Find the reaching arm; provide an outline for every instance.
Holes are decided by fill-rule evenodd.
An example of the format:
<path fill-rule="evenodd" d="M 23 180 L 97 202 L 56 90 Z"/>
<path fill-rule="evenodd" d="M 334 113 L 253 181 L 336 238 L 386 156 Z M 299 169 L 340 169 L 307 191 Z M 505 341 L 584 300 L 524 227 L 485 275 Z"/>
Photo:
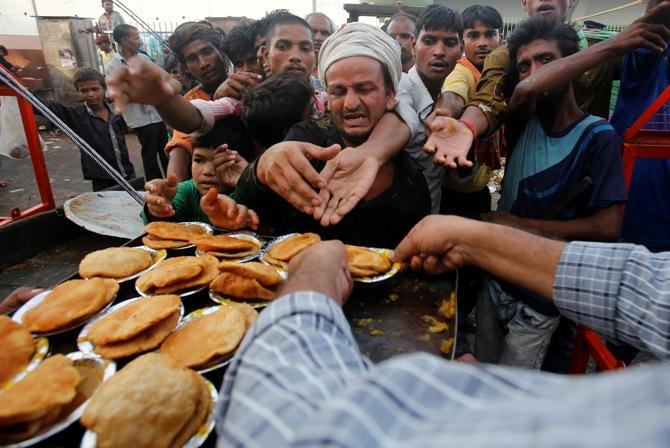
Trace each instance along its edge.
<path fill-rule="evenodd" d="M 191 155 L 186 149 L 177 146 L 170 149 L 168 166 L 166 171 L 169 173 L 174 173 L 179 183 L 188 179 L 188 169 L 191 162 Z"/>
<path fill-rule="evenodd" d="M 199 129 L 202 124 L 202 118 L 197 108 L 179 94 L 181 87 L 166 71 L 156 64 L 138 57 L 134 57 L 127 60 L 127 65 L 123 65 L 114 70 L 108 77 L 109 93 L 118 109 L 122 112 L 127 103 L 135 103 L 153 105 L 168 125 L 175 129 L 185 133 L 190 133 Z"/>
<path fill-rule="evenodd" d="M 411 137 L 410 130 L 406 123 L 397 115 L 391 112 L 387 112 L 382 117 L 373 130 L 368 140 L 356 148 L 366 152 L 366 154 L 376 159 L 381 165 L 395 157 L 408 143 Z"/>
<path fill-rule="evenodd" d="M 466 106 L 466 102 L 464 98 L 455 93 L 446 91 L 442 93 L 435 106 L 437 115 L 455 118 L 457 119 L 461 117 Z"/>
<path fill-rule="evenodd" d="M 670 11 L 670 2 L 664 2 L 613 37 L 567 57 L 546 64 L 517 85 L 509 102 L 510 111 L 525 111 L 528 107 L 532 108 L 536 100 L 560 90 L 589 70 L 607 61 L 639 48 L 645 48 L 661 53 L 667 48 L 667 43 L 670 38 L 670 30 L 667 25 L 657 23 L 662 16 Z"/>
<path fill-rule="evenodd" d="M 520 218 L 504 212 L 491 212 L 485 216 L 490 222 L 515 227 L 548 236 L 568 240 L 615 242 L 619 239 L 622 219 L 621 207 L 617 204 L 601 209 L 589 217 L 567 220 L 549 220 Z"/>
<path fill-rule="evenodd" d="M 415 226 L 395 250 L 395 259 L 399 261 L 410 260 L 413 269 L 422 269 L 435 275 L 467 265 L 474 265 L 493 274 L 502 279 L 537 294 L 551 301 L 554 278 L 560 256 L 566 244 L 563 242 L 545 239 L 513 228 L 451 216 L 432 215 L 425 218 Z"/>

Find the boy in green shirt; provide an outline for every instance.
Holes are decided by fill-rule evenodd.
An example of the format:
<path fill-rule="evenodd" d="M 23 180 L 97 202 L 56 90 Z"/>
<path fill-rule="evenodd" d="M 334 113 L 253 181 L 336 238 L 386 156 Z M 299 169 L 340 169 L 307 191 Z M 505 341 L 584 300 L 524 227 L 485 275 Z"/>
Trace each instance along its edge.
<path fill-rule="evenodd" d="M 188 221 L 196 221 L 212 224 L 217 227 L 229 230 L 235 230 L 247 227 L 257 228 L 259 221 L 257 214 L 243 205 L 236 203 L 230 196 L 220 193 L 223 188 L 221 180 L 217 177 L 217 170 L 214 163 L 214 158 L 222 141 L 237 146 L 245 136 L 236 135 L 230 136 L 228 128 L 216 125 L 208 134 L 193 139 L 192 179 L 178 183 L 175 173 L 169 173 L 166 179 L 156 179 L 146 183 L 145 206 L 142 216 L 145 223 L 158 220 L 183 222 Z"/>

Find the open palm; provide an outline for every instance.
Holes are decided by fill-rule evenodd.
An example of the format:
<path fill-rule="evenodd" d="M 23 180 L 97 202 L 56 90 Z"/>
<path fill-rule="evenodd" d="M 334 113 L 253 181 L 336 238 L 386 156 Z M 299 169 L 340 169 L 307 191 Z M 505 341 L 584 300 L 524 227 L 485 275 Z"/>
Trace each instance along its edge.
<path fill-rule="evenodd" d="M 362 151 L 356 148 L 345 148 L 334 158 L 328 161 L 321 174 L 326 182 L 326 188 L 320 190 L 321 205 L 315 209 L 314 218 L 320 221 L 322 226 L 335 225 L 348 213 L 367 195 L 375 181 L 379 168 L 379 162 Z"/>

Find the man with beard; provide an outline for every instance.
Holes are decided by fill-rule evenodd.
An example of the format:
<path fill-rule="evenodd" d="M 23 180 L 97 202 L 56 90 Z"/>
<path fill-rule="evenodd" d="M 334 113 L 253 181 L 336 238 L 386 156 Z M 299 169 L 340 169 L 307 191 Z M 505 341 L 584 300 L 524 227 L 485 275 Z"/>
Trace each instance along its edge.
<path fill-rule="evenodd" d="M 491 136 L 506 123 L 507 146 L 513 146 L 520 130 L 518 126 L 510 126 L 507 119 L 508 101 L 502 88 L 505 84 L 505 76 L 509 61 L 509 57 L 506 46 L 501 46 L 487 57 L 477 89 L 477 93 L 470 100 L 459 120 L 451 120 L 458 117 L 448 110 L 437 109 L 437 115 L 444 115 L 431 122 L 432 138 L 428 139 L 424 149 L 434 155 L 434 162 L 451 168 L 472 166 L 472 158 L 468 159 L 473 138 Z M 598 116 L 607 117 L 609 113 L 612 80 L 617 78 L 621 60 L 617 58 L 612 58 L 586 72 L 578 74 L 579 81 L 575 85 L 575 94 L 579 105 L 583 110 Z M 521 5 L 530 17 L 540 16 L 553 17 L 561 21 L 567 20 L 569 10 L 576 5 L 577 0 L 521 0 Z M 585 49 L 588 45 L 582 32 L 578 31 L 580 48 Z M 454 131 L 439 132 L 447 128 Z"/>
<path fill-rule="evenodd" d="M 532 17 L 518 26 L 507 42 L 510 59 L 507 91 L 512 92 L 509 103 L 509 110 L 519 122 L 526 123 L 506 165 L 505 186 L 497 211 L 490 214 L 489 219 L 493 222 L 526 229 L 566 240 L 597 241 L 615 241 L 619 238 L 621 222 L 621 206 L 626 197 L 621 158 L 622 140 L 606 120 L 583 112 L 578 106 L 571 83 L 564 83 L 561 88 L 549 88 L 551 82 L 563 75 L 559 69 L 540 71 L 547 63 L 579 53 L 578 37 L 573 28 L 550 17 Z M 497 318 L 501 331 L 477 332 L 490 341 L 495 333 L 502 336 L 502 351 L 496 354 L 497 341 L 488 343 L 485 361 L 531 368 L 540 368 L 552 334 L 559 324 L 559 312 L 534 295 L 492 278 L 489 282 L 488 290 L 494 311 L 484 297 L 478 301 L 478 317 L 488 311 Z M 587 177 L 591 185 L 558 210 L 556 205 L 572 194 Z M 484 353 L 481 337 L 476 348 L 478 354 Z M 615 47 L 620 36 L 607 43 Z M 592 59 L 591 66 L 598 63 Z"/>
<path fill-rule="evenodd" d="M 331 114 L 321 119 L 296 124 L 289 131 L 283 144 L 273 146 L 245 170 L 238 183 L 235 197 L 242 203 L 257 210 L 261 219 L 271 221 L 279 232 L 311 231 L 319 233 L 325 238 L 339 238 L 349 243 L 377 247 L 393 247 L 419 219 L 430 211 L 430 198 L 426 182 L 416 162 L 404 151 L 380 166 L 371 186 L 359 203 L 335 225 L 324 227 L 314 220 L 311 208 L 297 209 L 271 189 L 288 159 L 277 160 L 277 154 L 284 154 L 283 145 L 302 147 L 291 158 L 302 155 L 299 168 L 302 173 L 312 170 L 321 171 L 326 161 L 337 155 L 341 147 L 351 147 L 351 151 L 363 151 L 359 146 L 366 142 L 385 114 L 393 109 L 401 70 L 401 65 L 397 44 L 386 34 L 377 28 L 361 23 L 353 23 L 336 33 L 324 43 L 321 52 L 320 78 L 326 83 Z"/>
<path fill-rule="evenodd" d="M 412 52 L 412 48 L 416 38 L 415 34 L 416 28 L 416 18 L 405 13 L 400 12 L 393 15 L 388 24 L 386 31 L 394 40 L 399 43 L 401 50 L 402 71 L 406 73 L 414 66 L 415 60 Z"/>
<path fill-rule="evenodd" d="M 315 62 L 311 80 L 312 86 L 316 89 L 325 90 L 323 84 L 318 77 L 318 70 L 319 52 L 323 41 L 333 34 L 335 32 L 335 28 L 330 18 L 324 14 L 319 12 L 314 12 L 307 15 L 305 19 L 312 29 L 314 41 L 315 58 L 316 64 Z"/>
<path fill-rule="evenodd" d="M 327 152 L 326 166 L 320 174 L 309 164 L 311 146 L 293 142 L 281 142 L 265 155 L 273 167 L 272 174 L 265 179 L 266 185 L 299 210 L 309 214 L 323 226 L 336 225 L 368 194 L 381 167 L 395 157 L 406 145 L 410 138 L 415 139 L 423 128 L 417 117 L 415 110 L 406 103 L 399 101 L 394 110 L 381 117 L 370 136 L 360 146 Z M 176 90 L 170 84 L 170 76 L 157 66 L 140 60 L 131 62 L 132 70 L 119 71 L 111 77 L 109 82 L 114 100 L 122 104 L 129 101 L 155 105 L 168 124 L 184 132 L 206 132 L 219 118 L 240 114 L 240 101 L 226 97 L 213 102 L 197 100 L 190 102 L 175 94 Z M 305 20 L 280 9 L 266 16 L 265 43 L 259 50 L 269 73 L 289 72 L 308 81 L 314 62 L 312 31 Z M 313 118 L 325 112 L 326 93 L 314 91 Z M 396 51 L 400 49 L 393 40 L 389 40 Z M 263 131 L 251 129 L 251 133 Z"/>

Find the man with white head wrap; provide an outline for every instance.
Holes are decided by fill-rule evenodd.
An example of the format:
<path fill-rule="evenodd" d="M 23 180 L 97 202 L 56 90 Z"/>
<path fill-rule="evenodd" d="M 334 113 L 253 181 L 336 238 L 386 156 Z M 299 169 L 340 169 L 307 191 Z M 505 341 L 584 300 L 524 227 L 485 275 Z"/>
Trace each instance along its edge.
<path fill-rule="evenodd" d="M 320 226 L 312 218 L 310 210 L 297 210 L 266 188 L 262 174 L 282 169 L 282 164 L 269 165 L 263 159 L 277 147 L 271 148 L 244 172 L 238 183 L 235 199 L 257 210 L 262 219 L 271 220 L 279 232 L 311 231 L 319 233 L 325 238 L 341 239 L 348 243 L 380 247 L 391 247 L 398 242 L 415 222 L 430 211 L 430 198 L 426 182 L 418 165 L 403 151 L 387 157 L 388 161 L 382 162 L 365 154 L 362 148 L 382 121 L 394 110 L 396 89 L 401 75 L 400 51 L 398 44 L 380 30 L 365 24 L 351 24 L 324 42 L 321 51 L 320 74 L 326 85 L 331 114 L 321 119 L 296 124 L 289 131 L 282 145 L 296 145 L 298 140 L 304 152 L 305 169 L 323 170 L 322 175 L 330 169 L 323 161 L 330 158 L 328 153 L 346 145 L 346 151 L 354 160 L 358 157 L 364 175 L 374 174 L 369 183 L 356 192 L 362 201 L 356 200 L 351 211 L 337 223 L 328 227 Z M 320 196 L 324 203 L 332 202 L 329 190 L 323 189 Z M 331 178 L 337 180 L 340 167 L 336 166 Z M 344 197 L 337 200 L 335 207 L 350 198 Z M 406 133 L 403 144 L 409 139 Z"/>

